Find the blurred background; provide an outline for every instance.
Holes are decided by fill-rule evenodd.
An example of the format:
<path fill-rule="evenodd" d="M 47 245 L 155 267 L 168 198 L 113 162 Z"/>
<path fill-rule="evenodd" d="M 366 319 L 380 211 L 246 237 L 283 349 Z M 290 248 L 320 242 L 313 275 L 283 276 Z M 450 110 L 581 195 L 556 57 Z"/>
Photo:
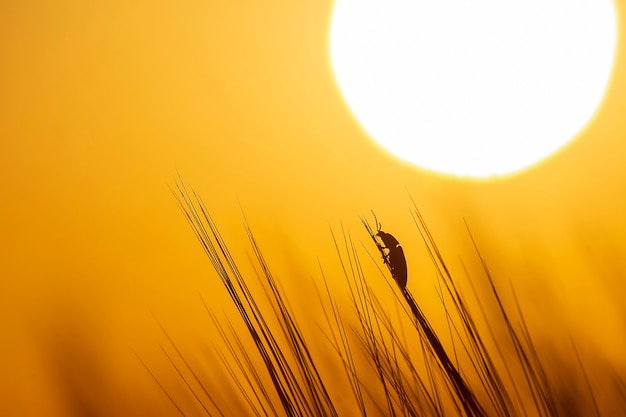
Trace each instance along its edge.
<path fill-rule="evenodd" d="M 349 230 L 356 241 L 368 242 L 358 218 L 374 210 L 384 229 L 394 234 L 404 246 L 409 265 L 409 286 L 427 304 L 437 304 L 433 275 L 411 216 L 412 196 L 454 269 L 463 275 L 460 258 L 472 269 L 479 265 L 465 226 L 467 222 L 493 275 L 507 289 L 514 285 L 526 316 L 537 337 L 557 349 L 569 332 L 585 353 L 616 368 L 625 367 L 626 215 L 626 56 L 624 3 L 615 1 L 620 30 L 614 70 L 602 107 L 582 133 L 558 154 L 516 175 L 479 181 L 437 175 L 411 166 L 390 156 L 363 132 L 342 99 L 331 72 L 327 43 L 332 1 L 119 1 L 98 2 L 30 0 L 0 3 L 0 254 L 0 414 L 8 416 L 113 415 L 149 415 L 171 405 L 132 352 L 156 370 L 163 362 L 157 345 L 165 339 L 150 310 L 188 351 L 200 354 L 213 337 L 198 292 L 219 312 L 226 296 L 172 194 L 178 174 L 202 196 L 234 254 L 245 262 L 249 246 L 241 223 L 244 212 L 270 264 L 288 292 L 300 301 L 302 282 L 320 277 L 318 260 L 331 272 L 339 267 L 330 231 Z M 220 371 L 210 370 L 212 377 L 222 378 Z"/>

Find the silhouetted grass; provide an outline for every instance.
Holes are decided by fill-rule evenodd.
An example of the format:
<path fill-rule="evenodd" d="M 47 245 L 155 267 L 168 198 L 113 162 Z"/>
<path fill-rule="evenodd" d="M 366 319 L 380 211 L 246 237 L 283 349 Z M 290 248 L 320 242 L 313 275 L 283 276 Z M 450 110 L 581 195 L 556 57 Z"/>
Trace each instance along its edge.
<path fill-rule="evenodd" d="M 339 305 L 328 284 L 327 274 L 320 264 L 323 287 L 317 286 L 317 298 L 324 322 L 317 322 L 320 337 L 315 340 L 333 354 L 339 367 L 329 367 L 327 357 L 316 355 L 282 289 L 273 275 L 247 222 L 244 226 L 253 254 L 256 276 L 243 276 L 200 196 L 178 183 L 176 195 L 182 211 L 210 261 L 238 314 L 221 322 L 202 298 L 204 306 L 226 349 L 215 348 L 216 354 L 251 416 L 330 416 L 348 415 L 429 416 L 568 416 L 572 410 L 560 402 L 555 385 L 539 354 L 513 291 L 514 311 L 508 309 L 468 228 L 468 232 L 481 263 L 488 293 L 479 295 L 472 285 L 473 308 L 462 293 L 415 203 L 412 212 L 414 222 L 437 273 L 440 300 L 445 312 L 447 328 L 435 329 L 408 288 L 401 287 L 380 268 L 381 263 L 366 247 L 357 249 L 350 233 L 342 229 L 341 237 L 331 233 L 348 291 L 351 306 Z M 216 400 L 162 325 L 161 327 L 176 355 L 176 360 L 161 346 L 164 354 L 205 415 L 229 415 L 229 404 Z M 579 398 L 581 408 L 600 416 L 600 408 L 582 361 L 571 342 L 587 388 L 589 401 Z M 371 282 L 385 278 L 393 297 L 390 302 L 373 290 Z M 146 366 L 152 376 L 180 414 L 185 414 L 172 396 Z M 364 219 L 363 224 L 384 259 L 385 253 L 372 229 Z M 366 276 L 363 262 L 373 262 L 379 270 L 379 276 Z M 496 315 L 487 315 L 484 305 L 496 305 Z M 262 292 L 252 290 L 251 282 L 257 280 Z M 408 282 L 420 277 L 411 270 Z M 243 323 L 246 333 L 235 331 Z M 336 392 L 339 378 L 344 389 Z M 363 261 L 359 254 L 365 254 L 370 260 Z M 495 335 L 503 329 L 505 337 Z"/>

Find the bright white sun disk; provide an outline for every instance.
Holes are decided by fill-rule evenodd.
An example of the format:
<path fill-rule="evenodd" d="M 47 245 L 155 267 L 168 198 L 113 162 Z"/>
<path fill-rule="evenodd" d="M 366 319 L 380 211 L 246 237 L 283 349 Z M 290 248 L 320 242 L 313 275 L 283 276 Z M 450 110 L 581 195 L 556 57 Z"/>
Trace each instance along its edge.
<path fill-rule="evenodd" d="M 574 137 L 588 123 L 602 100 L 612 68 L 616 39 L 616 18 L 611 0 L 337 0 L 333 13 L 330 36 L 331 61 L 339 87 L 355 116 L 369 134 L 391 153 L 416 165 L 439 172 L 478 177 L 515 172 L 548 156 Z"/>

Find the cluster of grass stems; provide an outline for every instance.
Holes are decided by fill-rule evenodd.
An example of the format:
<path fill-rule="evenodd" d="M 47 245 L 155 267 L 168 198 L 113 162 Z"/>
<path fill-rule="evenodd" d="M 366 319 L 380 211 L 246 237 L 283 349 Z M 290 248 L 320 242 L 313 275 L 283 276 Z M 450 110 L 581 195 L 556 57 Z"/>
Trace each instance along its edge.
<path fill-rule="evenodd" d="M 387 271 L 379 270 L 393 294 L 391 305 L 377 296 L 365 274 L 359 253 L 365 253 L 377 266 L 383 263 L 366 250 L 358 250 L 349 233 L 343 230 L 340 239 L 331 232 L 352 307 L 346 313 L 332 295 L 325 272 L 320 266 L 323 288 L 316 293 L 325 323 L 318 323 L 319 337 L 314 345 L 324 344 L 339 366 L 328 366 L 328 354 L 321 359 L 301 328 L 280 284 L 272 274 L 248 225 L 244 225 L 252 250 L 257 279 L 264 291 L 260 296 L 252 290 L 250 277 L 242 274 L 206 207 L 197 193 L 178 183 L 176 197 L 190 225 L 232 301 L 247 332 L 238 332 L 230 318 L 222 324 L 205 303 L 205 307 L 226 347 L 226 353 L 216 349 L 219 358 L 250 416 L 337 416 L 341 415 L 430 416 L 569 416 L 541 360 L 515 297 L 514 314 L 507 310 L 485 263 L 474 243 L 485 274 L 488 294 L 497 314 L 488 316 L 481 302 L 471 309 L 452 276 L 415 203 L 412 210 L 413 219 L 436 271 L 439 291 L 438 295 L 444 309 L 446 326 L 436 332 L 409 289 L 398 287 Z M 210 389 L 185 358 L 166 330 L 162 327 L 177 356 L 162 350 L 205 415 L 231 416 L 232 404 L 215 399 Z M 582 363 L 580 371 L 587 383 L 585 415 L 601 415 Z M 180 415 L 188 415 L 153 373 L 146 367 Z M 367 231 L 383 254 L 372 229 L 363 221 Z M 389 311 L 395 311 L 399 317 L 393 318 Z M 409 324 L 406 332 L 400 321 Z M 344 389 L 337 391 L 339 379 Z"/>

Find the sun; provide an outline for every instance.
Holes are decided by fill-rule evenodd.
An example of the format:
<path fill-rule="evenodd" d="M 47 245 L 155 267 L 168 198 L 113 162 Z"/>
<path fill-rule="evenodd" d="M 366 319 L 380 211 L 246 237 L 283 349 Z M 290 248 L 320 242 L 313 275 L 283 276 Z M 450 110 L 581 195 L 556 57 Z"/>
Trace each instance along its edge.
<path fill-rule="evenodd" d="M 508 174 L 525 168 L 549 156 L 577 135 L 592 118 L 602 100 L 611 72 L 616 44 L 616 17 L 612 0 L 337 0 L 333 12 L 329 35 L 331 64 L 340 89 L 353 113 L 368 134 L 394 155 L 415 165 L 441 173 L 478 177 Z"/>

